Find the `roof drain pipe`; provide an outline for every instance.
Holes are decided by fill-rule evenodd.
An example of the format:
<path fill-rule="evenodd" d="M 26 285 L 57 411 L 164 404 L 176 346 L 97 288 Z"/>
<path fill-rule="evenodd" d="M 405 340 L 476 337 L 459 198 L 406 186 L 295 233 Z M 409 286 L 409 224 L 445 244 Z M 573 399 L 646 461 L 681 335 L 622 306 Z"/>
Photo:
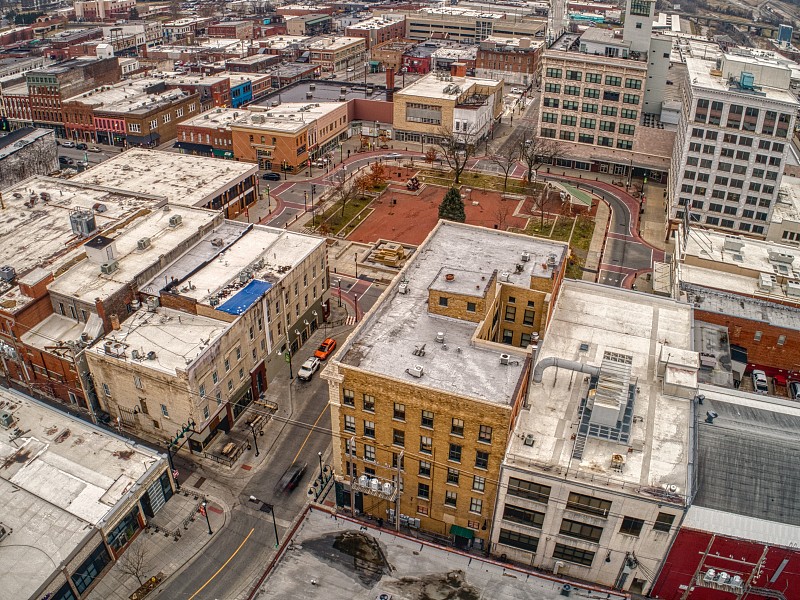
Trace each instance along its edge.
<path fill-rule="evenodd" d="M 535 366 L 533 374 L 533 383 L 542 383 L 543 374 L 546 368 L 554 366 L 558 368 L 563 368 L 574 371 L 585 373 L 596 377 L 600 375 L 600 367 L 592 366 L 576 361 L 569 360 L 556 357 L 547 357 L 540 360 Z"/>

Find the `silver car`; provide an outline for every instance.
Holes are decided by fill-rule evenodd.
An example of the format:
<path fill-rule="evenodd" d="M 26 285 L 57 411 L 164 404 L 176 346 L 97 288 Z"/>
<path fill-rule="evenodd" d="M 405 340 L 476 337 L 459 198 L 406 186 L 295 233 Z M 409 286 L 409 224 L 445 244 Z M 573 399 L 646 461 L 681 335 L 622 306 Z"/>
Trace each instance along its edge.
<path fill-rule="evenodd" d="M 298 371 L 297 376 L 300 380 L 309 381 L 312 377 L 315 372 L 319 369 L 320 365 L 320 360 L 315 357 L 311 357 L 304 362 Z"/>

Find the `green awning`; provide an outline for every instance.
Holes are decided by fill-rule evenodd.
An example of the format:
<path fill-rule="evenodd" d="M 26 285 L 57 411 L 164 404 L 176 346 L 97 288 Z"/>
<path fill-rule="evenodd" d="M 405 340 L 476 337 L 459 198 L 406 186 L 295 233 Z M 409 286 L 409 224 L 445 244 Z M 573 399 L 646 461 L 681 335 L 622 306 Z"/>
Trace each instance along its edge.
<path fill-rule="evenodd" d="M 212 152 L 214 156 L 217 156 L 227 158 L 232 158 L 233 156 L 233 152 L 231 151 L 214 148 Z"/>
<path fill-rule="evenodd" d="M 468 539 L 474 539 L 474 532 L 470 529 L 466 528 L 453 524 L 450 529 L 450 534 L 460 537 Z"/>

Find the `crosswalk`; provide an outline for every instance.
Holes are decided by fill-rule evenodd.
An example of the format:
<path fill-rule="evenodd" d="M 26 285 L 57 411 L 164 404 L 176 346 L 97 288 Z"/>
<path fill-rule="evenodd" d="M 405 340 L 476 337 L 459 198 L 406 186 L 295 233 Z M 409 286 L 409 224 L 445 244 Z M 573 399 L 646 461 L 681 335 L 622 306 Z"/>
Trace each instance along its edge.
<path fill-rule="evenodd" d="M 345 325 L 350 326 L 351 326 L 356 324 L 356 319 L 354 315 L 349 315 L 346 319 Z"/>

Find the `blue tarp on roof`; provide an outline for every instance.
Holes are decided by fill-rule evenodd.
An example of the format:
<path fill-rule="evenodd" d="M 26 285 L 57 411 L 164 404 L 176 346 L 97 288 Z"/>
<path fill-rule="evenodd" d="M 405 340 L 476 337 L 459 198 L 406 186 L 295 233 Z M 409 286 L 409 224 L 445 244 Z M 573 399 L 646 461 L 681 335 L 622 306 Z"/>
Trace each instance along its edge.
<path fill-rule="evenodd" d="M 228 300 L 224 303 L 215 309 L 233 315 L 239 315 L 244 312 L 272 287 L 272 283 L 254 279 Z"/>

